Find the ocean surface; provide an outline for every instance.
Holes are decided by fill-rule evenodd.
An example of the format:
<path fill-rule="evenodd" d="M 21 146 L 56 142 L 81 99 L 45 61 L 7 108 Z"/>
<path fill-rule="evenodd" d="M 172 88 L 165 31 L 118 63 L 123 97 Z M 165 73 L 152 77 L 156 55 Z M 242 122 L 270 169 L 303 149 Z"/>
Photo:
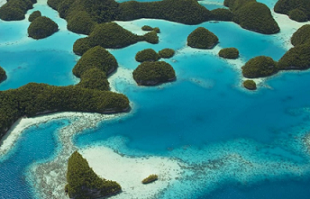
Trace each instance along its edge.
<path fill-rule="evenodd" d="M 115 74 L 126 71 L 125 77 L 113 80 L 112 85 L 116 91 L 125 94 L 130 99 L 132 108 L 130 113 L 107 121 L 103 121 L 94 129 L 87 130 L 73 137 L 73 142 L 79 149 L 95 145 L 107 146 L 125 155 L 138 156 L 160 156 L 174 158 L 189 164 L 192 168 L 185 168 L 181 181 L 170 186 L 160 194 L 159 198 L 236 199 L 272 199 L 276 198 L 291 199 L 310 199 L 310 157 L 303 143 L 303 139 L 310 129 L 310 97 L 309 93 L 310 77 L 309 71 L 291 72 L 283 72 L 267 79 L 259 85 L 257 91 L 247 91 L 242 86 L 241 65 L 255 56 L 264 55 L 269 56 L 278 61 L 286 51 L 281 40 L 274 35 L 264 35 L 245 30 L 230 22 L 208 22 L 197 25 L 186 25 L 160 20 L 141 19 L 126 23 L 139 27 L 147 25 L 160 28 L 160 43 L 155 45 L 143 42 L 121 49 L 109 51 L 116 57 L 120 69 Z M 27 37 L 28 20 L 16 22 L 5 22 L 0 20 L 0 65 L 7 71 L 8 79 L 0 84 L 0 90 L 17 88 L 31 82 L 45 83 L 53 85 L 74 85 L 80 80 L 72 75 L 71 71 L 79 57 L 72 53 L 72 47 L 75 40 L 85 36 L 75 34 L 66 30 L 66 22 L 58 17 L 57 12 L 50 8 L 42 1 L 35 5 L 34 9 L 29 11 L 40 10 L 42 14 L 51 18 L 59 25 L 60 31 L 45 40 L 33 40 Z M 0 198 L 36 198 L 35 194 L 41 190 L 35 190 L 27 180 L 30 169 L 34 163 L 47 162 L 56 157 L 62 146 L 57 137 L 59 130 L 71 123 L 69 118 L 35 125 L 25 130 L 9 153 L 0 158 Z M 137 52 L 147 48 L 152 48 L 157 51 L 166 48 L 172 48 L 177 52 L 173 58 L 165 60 L 174 67 L 177 77 L 175 82 L 152 87 L 137 86 L 130 75 L 138 65 L 134 58 Z M 194 50 L 186 47 L 186 38 L 195 29 L 201 26 L 207 28 L 219 37 L 219 48 L 236 47 L 240 52 L 240 57 L 234 65 L 218 57 L 216 52 L 209 50 Z M 223 7 L 220 0 L 206 1 L 199 2 L 210 9 Z M 275 1 L 262 1 L 272 8 Z M 210 165 L 222 165 L 217 168 L 210 169 Z"/>

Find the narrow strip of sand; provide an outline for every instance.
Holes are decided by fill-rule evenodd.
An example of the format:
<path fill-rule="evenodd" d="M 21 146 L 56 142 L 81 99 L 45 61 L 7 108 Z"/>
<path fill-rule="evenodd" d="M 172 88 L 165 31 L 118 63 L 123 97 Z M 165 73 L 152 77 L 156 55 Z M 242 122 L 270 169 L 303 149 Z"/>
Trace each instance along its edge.
<path fill-rule="evenodd" d="M 97 146 L 80 151 L 82 155 L 97 174 L 105 179 L 117 181 L 121 185 L 122 189 L 121 193 L 110 198 L 154 198 L 159 193 L 166 188 L 181 175 L 181 168 L 178 161 L 166 158 L 158 157 L 155 156 L 142 158 L 137 157 L 133 158 L 118 154 L 109 148 L 101 146 Z M 152 183 L 146 185 L 142 184 L 142 180 L 151 174 L 155 174 L 158 175 L 158 180 Z"/>

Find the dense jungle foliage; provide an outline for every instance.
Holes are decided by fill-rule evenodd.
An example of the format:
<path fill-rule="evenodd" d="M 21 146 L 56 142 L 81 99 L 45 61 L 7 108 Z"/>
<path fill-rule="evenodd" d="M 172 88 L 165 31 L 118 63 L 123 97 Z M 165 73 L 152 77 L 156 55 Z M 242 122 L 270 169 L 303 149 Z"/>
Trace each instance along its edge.
<path fill-rule="evenodd" d="M 278 72 L 279 71 L 277 65 L 277 64 L 272 58 L 264 56 L 259 56 L 249 60 L 242 68 L 242 73 L 244 77 L 251 78 L 265 77 L 270 76 Z"/>
<path fill-rule="evenodd" d="M 160 50 L 158 53 L 158 54 L 160 57 L 161 58 L 170 58 L 174 56 L 175 52 L 174 50 L 169 48 L 167 48 Z"/>
<path fill-rule="evenodd" d="M 136 61 L 140 62 L 151 61 L 156 61 L 160 58 L 156 51 L 155 51 L 152 49 L 144 49 L 144 50 L 137 52 L 136 56 L 135 57 Z"/>
<path fill-rule="evenodd" d="M 239 53 L 238 49 L 234 48 L 223 48 L 225 49 L 221 49 L 218 54 L 219 54 L 220 57 L 228 59 L 237 59 L 239 57 Z"/>
<path fill-rule="evenodd" d="M 0 66 L 0 83 L 6 79 L 7 78 L 5 70 Z"/>
<path fill-rule="evenodd" d="M 218 38 L 216 35 L 205 28 L 203 27 L 199 27 L 196 29 L 191 33 L 189 35 L 187 38 L 187 45 L 193 48 L 204 49 L 212 49 L 218 42 Z"/>
<path fill-rule="evenodd" d="M 154 62 L 144 62 L 139 65 L 133 72 L 133 77 L 137 83 L 137 84 L 142 85 L 155 85 L 160 84 L 165 82 L 174 81 L 176 78 L 175 72 L 172 66 L 169 64 L 165 62 L 161 61 L 158 61 Z"/>
<path fill-rule="evenodd" d="M 104 179 L 100 178 L 93 170 L 93 169 L 89 167 L 88 161 L 81 156 L 76 150 L 70 157 L 68 161 L 67 176 L 66 174 L 68 184 L 66 185 L 65 190 L 68 194 L 70 198 L 79 199 L 87 199 L 107 197 L 117 194 L 121 192 L 121 186 L 117 182 Z"/>
<path fill-rule="evenodd" d="M 79 39 L 74 43 L 73 50 L 77 55 L 82 55 L 89 49 L 98 45 L 104 48 L 122 48 L 136 43 L 140 41 L 146 41 L 150 43 L 158 43 L 158 38 L 157 33 L 153 31 L 147 33 L 143 36 L 139 36 L 134 34 L 115 23 L 104 23 L 96 26 L 88 37 Z"/>
<path fill-rule="evenodd" d="M 29 16 L 28 21 L 31 22 L 35 19 L 41 16 L 41 12 L 39 11 L 36 11 L 32 12 Z"/>
<path fill-rule="evenodd" d="M 310 18 L 310 1 L 308 0 L 279 0 L 275 5 L 274 10 L 275 12 L 288 15 L 290 18 L 296 21 L 301 22 L 308 21 Z"/>
<path fill-rule="evenodd" d="M 25 19 L 25 15 L 28 10 L 33 8 L 33 4 L 37 2 L 36 0 L 8 0 L 0 9 L 0 19 L 7 21 L 20 20 L 21 20 Z"/>
<path fill-rule="evenodd" d="M 280 29 L 276 21 L 274 20 L 268 7 L 264 4 L 256 2 L 256 0 L 225 0 L 224 5 L 228 7 L 234 15 L 233 20 L 235 22 L 241 26 L 242 27 L 246 29 L 265 34 L 272 34 L 277 33 L 281 30 Z"/>
<path fill-rule="evenodd" d="M 38 17 L 31 22 L 28 28 L 28 35 L 33 38 L 36 39 L 40 39 L 45 38 L 49 36 L 58 31 L 58 25 L 53 21 L 49 18 L 44 16 L 39 16 L 41 17 Z"/>
<path fill-rule="evenodd" d="M 243 86 L 247 89 L 250 90 L 256 90 L 257 88 L 256 83 L 252 80 L 246 80 L 243 82 Z"/>

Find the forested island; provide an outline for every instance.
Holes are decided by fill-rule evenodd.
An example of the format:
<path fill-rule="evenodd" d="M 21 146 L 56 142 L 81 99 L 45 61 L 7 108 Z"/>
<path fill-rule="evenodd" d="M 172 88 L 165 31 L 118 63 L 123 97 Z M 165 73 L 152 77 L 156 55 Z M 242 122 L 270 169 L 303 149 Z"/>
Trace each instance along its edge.
<path fill-rule="evenodd" d="M 35 39 L 42 39 L 47 37 L 58 31 L 58 25 L 53 21 L 49 18 L 44 16 L 39 16 L 34 19 L 33 15 L 32 14 L 32 19 L 33 19 L 28 28 L 28 33 L 30 38 L 31 37 Z"/>
<path fill-rule="evenodd" d="M 63 111 L 76 111 L 106 113 L 124 112 L 130 109 L 128 98 L 124 95 L 111 92 L 107 78 L 118 66 L 117 60 L 104 48 L 122 48 L 143 41 L 155 44 L 159 42 L 158 35 L 161 29 L 143 25 L 142 30 L 149 31 L 143 35 L 136 35 L 113 22 L 117 20 L 126 21 L 143 18 L 162 19 L 192 25 L 212 20 L 221 21 L 231 21 L 238 24 L 245 29 L 265 34 L 273 34 L 278 33 L 280 29 L 267 6 L 254 0 L 225 0 L 224 4 L 227 8 L 216 9 L 211 11 L 202 6 L 195 0 L 166 0 L 154 2 L 141 2 L 131 1 L 119 3 L 113 0 L 48 0 L 48 5 L 59 12 L 59 15 L 67 21 L 67 28 L 73 32 L 87 35 L 87 37 L 78 40 L 74 43 L 73 50 L 75 54 L 82 56 L 73 69 L 73 74 L 82 80 L 76 86 L 53 86 L 45 84 L 31 83 L 14 90 L 0 91 L 0 139 L 4 136 L 14 122 L 23 117 L 31 117 L 44 114 Z M 242 75 L 248 78 L 266 77 L 275 74 L 281 70 L 302 70 L 310 68 L 310 25 L 305 25 L 295 32 L 291 41 L 294 46 L 277 62 L 270 57 L 260 56 L 249 60 L 242 68 Z M 69 159 L 66 191 L 71 198 L 100 197 L 106 197 L 119 193 L 122 189 L 116 182 L 100 179 L 93 171 L 79 153 L 75 152 Z M 132 74 L 138 85 L 152 86 L 175 80 L 176 76 L 174 69 L 170 64 L 158 60 L 162 58 L 171 58 L 175 53 L 173 49 L 163 49 L 157 53 L 152 48 L 137 53 L 136 60 L 141 63 Z M 279 0 L 274 9 L 276 12 L 286 14 L 292 19 L 298 21 L 308 21 L 310 17 L 310 11 L 309 0 Z M 31 23 L 28 30 L 29 36 L 35 39 L 40 39 L 50 36 L 58 30 L 57 24 L 37 11 L 31 14 L 28 19 Z M 10 0 L 0 8 L 0 19 L 8 21 L 25 19 L 26 12 L 33 7 L 37 0 Z M 201 26 L 193 31 L 187 38 L 188 46 L 201 49 L 211 49 L 219 42 L 216 35 Z M 220 50 L 219 56 L 231 59 L 238 58 L 239 54 L 238 49 L 230 48 Z M 257 89 L 254 80 L 247 80 L 242 83 L 245 88 L 252 90 Z M 6 72 L 0 66 L 0 82 L 6 79 Z M 146 183 L 157 180 L 157 175 L 145 179 Z"/>
<path fill-rule="evenodd" d="M 144 62 L 139 65 L 133 72 L 133 77 L 137 84 L 141 85 L 152 86 L 171 81 L 174 81 L 176 78 L 175 72 L 172 66 L 169 64 L 163 61 L 157 61 L 155 62 Z"/>
<path fill-rule="evenodd" d="M 112 196 L 117 194 L 121 192 L 121 186 L 117 182 L 104 179 L 100 178 L 93 170 L 93 169 L 89 167 L 87 160 L 82 157 L 76 150 L 70 157 L 68 161 L 67 176 L 66 174 L 68 184 L 66 185 L 65 190 L 68 194 L 70 198 L 80 199 L 91 198 L 100 198 Z"/>
<path fill-rule="evenodd" d="M 144 35 L 140 36 L 134 34 L 115 23 L 111 22 L 107 23 L 104 23 L 96 26 L 89 36 L 89 37 L 79 39 L 74 43 L 73 50 L 77 55 L 82 55 L 89 49 L 98 45 L 105 48 L 122 48 L 136 43 L 140 41 L 146 41 L 150 43 L 158 43 L 158 37 L 156 32 L 154 31 L 149 32 Z"/>
<path fill-rule="evenodd" d="M 0 83 L 6 79 L 7 78 L 5 70 L 0 66 Z"/>
<path fill-rule="evenodd" d="M 166 48 L 161 50 L 157 53 L 155 50 L 151 49 L 145 49 L 138 52 L 137 53 L 135 57 L 135 60 L 138 62 L 153 61 L 157 61 L 161 58 L 167 59 L 173 57 L 175 52 L 174 50 L 169 48 Z"/>
<path fill-rule="evenodd" d="M 300 22 L 305 22 L 309 20 L 310 20 L 310 1 L 306 0 L 279 0 L 275 5 L 274 10 L 275 12 L 288 15 L 291 19 Z"/>
<path fill-rule="evenodd" d="M 228 59 L 237 59 L 239 57 L 239 53 L 238 49 L 234 48 L 223 48 L 225 49 L 221 49 L 218 54 L 219 54 L 220 57 Z"/>
<path fill-rule="evenodd" d="M 249 60 L 242 68 L 242 73 L 244 77 L 251 78 L 266 77 L 274 74 L 278 72 L 278 69 L 277 64 L 272 58 L 264 56 L 259 56 Z"/>
<path fill-rule="evenodd" d="M 144 50 L 137 52 L 136 57 L 135 55 L 135 60 L 138 62 L 152 61 L 156 61 L 160 59 L 160 57 L 155 50 L 151 49 L 144 49 Z"/>
<path fill-rule="evenodd" d="M 256 90 L 257 89 L 256 84 L 253 80 L 245 80 L 243 83 L 243 85 L 246 89 L 251 90 Z"/>
<path fill-rule="evenodd" d="M 189 35 L 187 38 L 187 45 L 193 48 L 204 49 L 212 49 L 218 42 L 218 38 L 216 35 L 205 28 L 203 27 L 199 27 L 196 29 L 191 33 Z"/>
<path fill-rule="evenodd" d="M 250 59 L 242 68 L 242 73 L 244 77 L 253 78 L 270 76 L 276 73 L 281 70 L 305 70 L 310 68 L 310 41 L 309 37 L 310 33 L 310 25 L 304 25 L 295 32 L 291 38 L 291 42 L 294 47 L 290 49 L 282 56 L 278 62 L 274 61 L 272 58 L 264 56 L 260 56 Z"/>
<path fill-rule="evenodd" d="M 71 0 L 48 0 L 48 5 L 58 11 L 60 16 L 68 21 L 68 29 L 77 33 L 90 34 L 98 23 L 99 24 L 116 20 L 125 21 L 144 18 L 161 19 L 187 24 L 197 24 L 208 21 L 213 20 L 233 21 L 246 29 L 265 34 L 273 34 L 279 32 L 279 28 L 272 16 L 268 7 L 264 4 L 258 3 L 254 0 L 225 0 L 224 5 L 230 9 L 218 9 L 211 11 L 202 6 L 195 0 L 168 0 L 152 2 L 141 2 L 131 1 L 118 3 L 113 0 L 100 1 L 98 0 L 93 1 Z M 25 14 L 32 6 L 35 0 L 29 1 L 15 0 L 11 0 L 0 8 L 0 18 L 3 20 L 19 20 L 23 19 Z"/>
<path fill-rule="evenodd" d="M 161 58 L 167 59 L 173 57 L 175 53 L 176 52 L 172 49 L 170 48 L 166 48 L 161 50 L 158 52 L 158 54 L 160 57 Z"/>
<path fill-rule="evenodd" d="M 39 11 L 35 11 L 31 13 L 28 18 L 28 21 L 31 22 L 35 19 L 41 16 L 41 12 Z"/>
<path fill-rule="evenodd" d="M 152 28 L 151 26 L 145 25 L 144 26 L 143 25 L 141 29 L 144 31 L 155 31 L 156 33 L 160 33 L 160 29 L 158 27 Z"/>
<path fill-rule="evenodd" d="M 205 21 L 214 20 L 232 21 L 239 24 L 243 28 L 266 34 L 273 34 L 279 32 L 279 27 L 273 18 L 267 6 L 254 0 L 225 0 L 223 4 L 230 9 L 218 9 L 210 11 L 194 0 L 166 0 L 155 2 L 139 2 L 133 1 L 118 3 L 113 0 L 102 1 L 98 0 L 91 1 L 73 0 L 48 0 L 48 5 L 57 10 L 62 18 L 67 20 L 68 29 L 74 32 L 90 35 L 76 41 L 72 49 L 77 55 L 82 55 L 90 50 L 79 62 L 73 70 L 74 74 L 81 78 L 81 82 L 75 86 L 59 87 L 33 83 L 14 90 L 1 91 L 0 101 L 1 99 L 0 127 L 1 137 L 18 118 L 25 116 L 32 116 L 49 112 L 64 111 L 77 111 L 114 112 L 128 110 L 129 106 L 128 100 L 125 96 L 108 92 L 109 84 L 106 77 L 117 67 L 114 60 L 104 48 L 122 48 L 140 41 L 146 41 L 154 44 L 158 43 L 159 28 L 154 28 L 146 26 L 142 29 L 150 32 L 140 36 L 132 33 L 111 21 L 118 20 L 130 20 L 144 18 L 164 19 L 186 24 L 198 24 Z M 306 69 L 310 68 L 309 53 L 310 45 L 307 37 L 309 30 L 308 26 L 304 26 L 293 35 L 292 40 L 293 47 L 277 63 L 266 58 L 254 58 L 242 68 L 244 76 L 251 78 L 268 76 L 274 74 L 279 70 Z M 0 8 L 0 18 L 7 21 L 24 19 L 26 11 L 32 8 L 36 0 L 10 0 Z M 137 74 L 142 74 L 140 70 L 145 65 L 157 66 L 166 64 L 157 61 L 157 57 L 166 58 L 173 56 L 174 50 L 165 50 L 158 53 L 153 63 L 148 62 L 137 69 L 134 76 L 138 84 L 155 84 L 176 79 L 174 70 L 169 69 L 169 74 L 164 78 L 156 76 L 160 79 L 147 79 L 145 75 L 140 76 Z M 201 27 L 194 31 L 188 38 L 188 45 L 200 48 L 212 48 L 218 41 L 217 37 L 209 33 Z M 295 1 L 285 0 L 279 0 L 275 7 L 275 12 L 287 13 L 297 8 L 309 16 L 304 9 L 309 5 L 308 1 L 301 0 Z M 29 35 L 35 38 L 42 38 L 56 31 L 56 26 L 52 24 L 47 33 L 33 34 L 39 31 L 32 32 L 32 25 L 36 23 L 40 26 L 54 23 L 49 21 L 38 12 L 30 14 L 29 21 L 33 21 L 29 27 Z M 83 99 L 87 94 L 94 97 L 87 105 Z M 210 41 L 202 42 L 202 35 L 212 35 Z M 67 95 L 61 95 L 65 92 L 74 96 L 78 94 L 78 98 L 69 99 Z M 109 100 L 102 102 L 98 100 L 106 97 L 117 101 L 113 102 Z M 34 105 L 29 96 L 35 97 L 38 105 Z M 91 60 L 96 63 L 89 68 L 86 63 Z M 108 59 L 100 61 L 99 55 L 105 55 Z M 222 56 L 231 57 L 226 55 L 223 50 Z M 1 81 L 7 77 L 2 75 Z M 60 104 L 60 100 L 66 103 Z M 258 67 L 258 62 L 260 66 L 268 67 Z M 13 105 L 10 101 L 14 101 Z"/>
<path fill-rule="evenodd" d="M 62 86 L 64 87 L 51 86 L 46 84 L 30 83 L 17 89 L 12 89 L 5 91 L 0 91 L 0 137 L 3 137 L 13 123 L 21 117 L 31 117 L 43 114 L 65 111 L 81 111 L 86 112 L 109 113 L 121 112 L 129 110 L 129 100 L 125 95 L 114 93 L 109 90 L 109 84 L 107 80 L 107 76 L 116 69 L 117 65 L 116 58 L 107 51 L 101 47 L 98 46 L 85 53 L 73 69 L 74 74 L 82 79 L 80 83 L 74 86 Z M 92 65 L 88 65 L 87 63 L 92 63 Z"/>
<path fill-rule="evenodd" d="M 233 21 L 240 25 L 242 28 L 265 34 L 272 34 L 277 33 L 281 30 L 280 29 L 277 23 L 273 18 L 269 9 L 266 5 L 262 3 L 256 2 L 256 0 L 225 0 L 224 3 L 225 6 L 229 7 L 234 16 L 233 17 Z"/>
<path fill-rule="evenodd" d="M 152 174 L 150 175 L 144 179 L 142 181 L 143 184 L 148 184 L 154 182 L 158 180 L 158 176 L 156 174 Z"/>

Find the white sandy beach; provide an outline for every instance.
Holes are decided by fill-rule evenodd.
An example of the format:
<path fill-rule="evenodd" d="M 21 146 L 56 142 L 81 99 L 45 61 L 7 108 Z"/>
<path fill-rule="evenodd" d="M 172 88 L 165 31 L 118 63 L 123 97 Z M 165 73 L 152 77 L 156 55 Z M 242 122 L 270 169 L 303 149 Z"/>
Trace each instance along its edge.
<path fill-rule="evenodd" d="M 116 199 L 121 198 L 150 198 L 155 196 L 174 182 L 182 174 L 181 163 L 175 160 L 159 157 L 138 158 L 128 157 L 117 153 L 107 147 L 99 146 L 87 148 L 80 151 L 84 158 L 88 160 L 89 164 L 97 174 L 104 178 L 117 181 L 122 187 L 123 192 L 118 195 L 111 197 Z M 64 112 L 32 118 L 23 118 L 16 122 L 5 138 L 0 142 L 0 156 L 4 155 L 13 147 L 23 130 L 31 126 L 57 119 L 68 118 L 79 118 L 78 120 L 90 124 L 84 128 L 96 126 L 98 122 L 104 119 L 109 119 L 115 117 L 115 115 L 106 115 L 87 113 Z M 62 166 L 57 169 L 52 169 L 49 164 L 42 167 L 35 167 L 34 169 L 41 181 L 48 185 L 50 190 L 56 190 L 50 198 L 62 198 L 64 195 L 58 195 L 59 192 L 63 192 L 63 186 L 67 182 L 63 181 L 66 165 L 66 160 L 75 147 L 71 145 L 71 136 L 81 128 L 76 129 L 72 127 L 70 132 L 67 128 L 60 134 L 64 147 L 61 157 L 51 162 Z M 272 12 L 281 29 L 279 34 L 273 35 L 278 39 L 283 41 L 283 46 L 287 49 L 291 48 L 290 38 L 295 31 L 306 23 L 300 23 L 292 21 L 287 16 Z M 122 78 L 132 84 L 136 83 L 132 80 L 131 71 L 120 67 L 116 73 L 112 75 L 109 79 L 112 91 L 118 91 L 114 83 L 118 79 Z M 211 50 L 200 50 L 184 47 L 175 53 L 192 53 L 204 51 L 206 53 L 216 56 L 221 47 L 217 46 Z M 146 33 L 142 29 L 131 22 L 117 22 L 118 24 L 135 33 L 141 35 Z M 148 185 L 143 185 L 140 181 L 151 174 L 157 174 L 160 180 Z M 241 66 L 245 63 L 241 58 L 236 60 L 226 60 L 229 64 L 237 70 L 241 70 Z M 258 84 L 262 83 L 265 80 L 262 78 L 258 78 L 253 80 Z M 60 182 L 57 180 L 60 175 L 62 178 Z M 6 2 L 0 0 L 0 5 Z M 241 81 L 247 78 L 240 77 Z M 56 188 L 51 186 L 58 184 Z M 46 170 L 49 166 L 51 170 Z M 63 140 L 66 135 L 66 141 Z M 36 188 L 40 188 L 41 184 Z"/>
<path fill-rule="evenodd" d="M 134 198 L 144 198 L 142 199 L 153 198 L 161 191 L 171 184 L 174 180 L 180 176 L 181 170 L 179 163 L 177 161 L 159 157 L 139 158 L 133 158 L 119 155 L 112 150 L 106 147 L 94 147 L 80 151 L 83 157 L 86 158 L 89 164 L 98 175 L 106 179 L 116 181 L 122 186 L 122 192 L 116 196 L 110 197 L 115 199 Z M 155 182 L 145 185 L 140 182 L 151 174 L 157 174 L 159 179 Z"/>
<path fill-rule="evenodd" d="M 6 2 L 6 0 L 0 0 L 0 6 L 4 5 Z"/>

